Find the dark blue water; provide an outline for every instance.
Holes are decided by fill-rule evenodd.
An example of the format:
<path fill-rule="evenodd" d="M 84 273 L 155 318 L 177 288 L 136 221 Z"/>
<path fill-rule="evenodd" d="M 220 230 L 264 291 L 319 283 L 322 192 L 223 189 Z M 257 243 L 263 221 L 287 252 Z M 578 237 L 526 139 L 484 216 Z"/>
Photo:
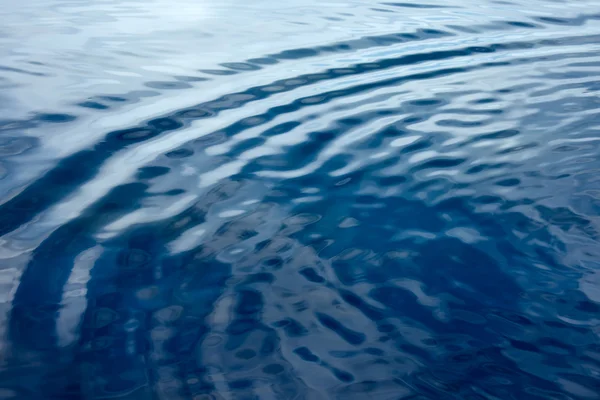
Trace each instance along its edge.
<path fill-rule="evenodd" d="M 24 2 L 0 0 L 0 395 L 0 399 L 154 399 L 159 400 L 258 399 L 426 399 L 555 400 L 600 399 L 600 1 L 584 0 L 382 2 L 378 1 L 104 0 L 35 0 Z"/>

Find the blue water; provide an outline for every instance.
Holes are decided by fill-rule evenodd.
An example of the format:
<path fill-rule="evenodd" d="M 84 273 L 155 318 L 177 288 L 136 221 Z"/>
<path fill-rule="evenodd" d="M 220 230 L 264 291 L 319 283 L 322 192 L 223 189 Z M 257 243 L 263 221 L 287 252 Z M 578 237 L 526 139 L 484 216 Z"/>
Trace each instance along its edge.
<path fill-rule="evenodd" d="M 340 399 L 568 400 L 600 398 L 600 0 L 482 0 L 406 2 L 367 0 L 211 1 L 207 0 L 0 0 L 0 399 L 151 399 L 155 400 Z"/>

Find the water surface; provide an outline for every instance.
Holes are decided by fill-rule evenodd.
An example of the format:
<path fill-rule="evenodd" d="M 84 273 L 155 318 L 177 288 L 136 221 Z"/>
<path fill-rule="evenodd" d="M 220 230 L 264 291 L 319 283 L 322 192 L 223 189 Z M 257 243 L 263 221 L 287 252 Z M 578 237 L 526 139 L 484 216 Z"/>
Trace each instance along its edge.
<path fill-rule="evenodd" d="M 384 1 L 98 0 L 31 0 L 27 2 L 0 0 L 0 301 L 0 398 L 5 399 L 520 399 L 600 399 L 600 158 L 600 1 L 566 1 L 429 0 L 425 3 Z"/>

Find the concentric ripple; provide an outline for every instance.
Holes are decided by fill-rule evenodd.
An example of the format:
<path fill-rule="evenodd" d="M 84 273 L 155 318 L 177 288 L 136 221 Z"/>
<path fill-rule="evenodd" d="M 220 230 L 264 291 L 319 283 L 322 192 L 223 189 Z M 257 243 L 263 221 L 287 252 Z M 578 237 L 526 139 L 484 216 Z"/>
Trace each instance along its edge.
<path fill-rule="evenodd" d="M 600 399 L 600 158 L 600 2 L 429 1 L 425 3 L 358 1 L 322 3 L 309 0 L 244 2 L 97 0 L 83 4 L 59 0 L 37 0 L 27 5 L 12 5 L 1 11 L 0 51 L 0 398 L 5 399 L 520 399 Z"/>

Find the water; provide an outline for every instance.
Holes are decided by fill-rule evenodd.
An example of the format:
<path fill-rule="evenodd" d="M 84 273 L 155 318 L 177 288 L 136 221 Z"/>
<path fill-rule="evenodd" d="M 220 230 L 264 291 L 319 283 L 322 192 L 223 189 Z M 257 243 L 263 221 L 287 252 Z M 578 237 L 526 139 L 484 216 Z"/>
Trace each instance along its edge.
<path fill-rule="evenodd" d="M 540 399 L 600 399 L 600 180 L 600 1 L 431 1 L 424 3 L 367 1 L 115 0 L 33 0 L 26 2 L 0 0 L 0 56 L 0 399 Z"/>

